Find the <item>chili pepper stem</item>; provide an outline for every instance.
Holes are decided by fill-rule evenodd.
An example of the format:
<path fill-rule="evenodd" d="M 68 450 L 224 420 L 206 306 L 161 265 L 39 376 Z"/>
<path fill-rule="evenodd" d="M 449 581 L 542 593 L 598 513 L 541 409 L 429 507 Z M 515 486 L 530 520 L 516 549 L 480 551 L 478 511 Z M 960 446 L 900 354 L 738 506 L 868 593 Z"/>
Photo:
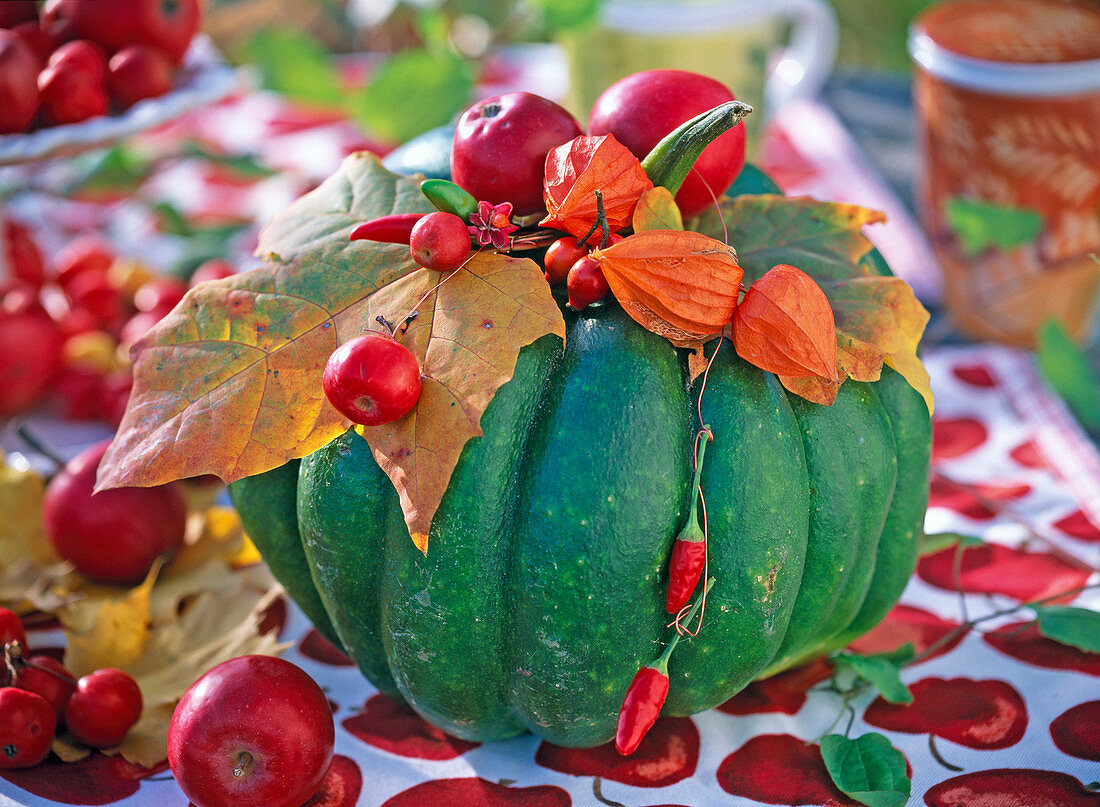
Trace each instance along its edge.
<path fill-rule="evenodd" d="M 693 479 L 691 504 L 689 514 L 690 523 L 697 524 L 698 505 L 700 489 L 701 473 L 707 444 L 714 440 L 709 425 L 703 425 L 695 438 L 697 444 Z M 706 437 L 699 441 L 699 436 Z"/>
<path fill-rule="evenodd" d="M 668 661 L 673 651 L 680 641 L 682 635 L 678 630 L 669 642 L 664 651 L 650 666 L 667 676 L 667 667 Z M 690 622 L 698 611 L 716 579 L 712 577 L 707 580 L 702 593 L 696 600 L 687 617 L 686 621 Z"/>

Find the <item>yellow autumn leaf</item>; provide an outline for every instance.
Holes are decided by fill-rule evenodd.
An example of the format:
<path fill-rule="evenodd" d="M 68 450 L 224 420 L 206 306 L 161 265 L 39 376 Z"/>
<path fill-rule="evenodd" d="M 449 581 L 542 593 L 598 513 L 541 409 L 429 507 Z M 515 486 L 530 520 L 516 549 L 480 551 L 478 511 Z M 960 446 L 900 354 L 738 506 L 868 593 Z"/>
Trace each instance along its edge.
<path fill-rule="evenodd" d="M 58 616 L 65 630 L 66 648 L 64 664 L 73 674 L 79 677 L 102 667 L 125 668 L 142 655 L 150 634 L 151 613 L 150 596 L 163 562 L 158 560 L 140 585 L 120 595 L 109 589 L 89 589 L 83 597 L 62 607 Z"/>

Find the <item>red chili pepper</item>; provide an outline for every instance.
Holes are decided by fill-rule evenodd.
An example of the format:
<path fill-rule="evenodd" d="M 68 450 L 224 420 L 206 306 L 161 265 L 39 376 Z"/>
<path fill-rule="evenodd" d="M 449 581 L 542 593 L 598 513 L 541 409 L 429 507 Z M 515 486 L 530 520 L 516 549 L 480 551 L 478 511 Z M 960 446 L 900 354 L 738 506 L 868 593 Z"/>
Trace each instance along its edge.
<path fill-rule="evenodd" d="M 645 736 L 655 723 L 669 691 L 670 685 L 664 655 L 651 665 L 642 666 L 635 675 L 626 693 L 619 714 L 615 741 L 616 751 L 625 756 L 634 753 Z"/>
<path fill-rule="evenodd" d="M 657 719 L 668 694 L 670 683 L 667 671 L 668 661 L 682 635 L 677 631 L 661 656 L 638 670 L 628 688 L 619 712 L 615 741 L 616 751 L 625 756 L 634 753 Z M 703 593 L 696 602 L 687 618 L 689 622 L 695 615 L 714 582 L 712 577 L 707 582 Z"/>
<path fill-rule="evenodd" d="M 353 241 L 358 240 L 367 240 L 386 243 L 409 244 L 412 230 L 414 225 L 427 214 L 393 214 L 360 223 L 351 231 L 349 239 Z"/>
<path fill-rule="evenodd" d="M 707 546 L 701 530 L 692 523 L 678 536 L 674 544 L 669 564 L 669 579 L 667 591 L 666 609 L 669 614 L 676 614 L 684 607 L 695 589 L 704 569 L 707 552 Z M 690 527 L 695 527 L 694 532 L 690 531 Z M 696 532 L 699 537 L 693 537 Z"/>
<path fill-rule="evenodd" d="M 698 443 L 692 490 L 691 506 L 687 523 L 675 540 L 669 562 L 669 578 L 667 590 L 666 608 L 669 614 L 676 614 L 683 608 L 695 589 L 705 567 L 707 552 L 706 534 L 698 526 L 697 512 L 701 471 L 710 432 L 709 427 L 705 426 L 700 432 L 701 438 Z"/>

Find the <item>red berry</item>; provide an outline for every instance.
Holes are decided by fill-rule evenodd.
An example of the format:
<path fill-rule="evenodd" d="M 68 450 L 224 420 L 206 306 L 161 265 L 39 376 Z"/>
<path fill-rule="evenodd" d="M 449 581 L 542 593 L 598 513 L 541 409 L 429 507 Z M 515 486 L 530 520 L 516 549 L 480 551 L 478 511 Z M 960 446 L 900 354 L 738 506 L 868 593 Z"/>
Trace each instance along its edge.
<path fill-rule="evenodd" d="M 568 305 L 578 311 L 590 304 L 600 300 L 609 292 L 609 287 L 597 260 L 590 257 L 585 257 L 577 261 L 569 271 L 566 282 L 568 293 Z"/>
<path fill-rule="evenodd" d="M 37 21 L 29 21 L 14 26 L 10 29 L 25 42 L 38 60 L 40 69 L 45 67 L 48 62 L 49 57 L 58 45 L 41 27 Z"/>
<path fill-rule="evenodd" d="M 56 728 L 56 719 L 50 704 L 39 695 L 17 688 L 9 687 L 0 689 L 0 768 L 22 768 L 34 766 L 43 761 L 49 752 Z"/>
<path fill-rule="evenodd" d="M 64 709 L 65 724 L 73 737 L 85 745 L 98 748 L 107 748 L 119 744 L 140 716 L 143 706 L 142 694 L 137 684 L 129 674 L 115 668 L 102 668 L 80 678 Z"/>
<path fill-rule="evenodd" d="M 575 237 L 571 236 L 565 236 L 552 243 L 545 253 L 544 260 L 544 275 L 548 283 L 553 286 L 565 283 L 570 269 L 578 260 L 587 256 L 589 251 L 587 247 L 579 245 Z"/>
<path fill-rule="evenodd" d="M 109 329 L 118 324 L 125 314 L 125 305 L 119 290 L 110 282 L 106 275 L 93 272 L 85 272 L 71 280 L 66 289 L 66 293 L 73 307 L 87 311 L 93 316 L 98 324 Z"/>
<path fill-rule="evenodd" d="M 10 642 L 18 642 L 22 648 L 26 649 L 26 637 L 25 630 L 20 619 L 17 614 L 10 610 L 5 608 L 0 608 L 0 647 L 2 647 Z"/>
<path fill-rule="evenodd" d="M 77 682 L 74 676 L 58 661 L 52 657 L 36 655 L 29 658 L 19 668 L 12 685 L 20 689 L 35 693 L 45 699 L 53 710 L 56 718 L 61 721 L 65 705 L 76 688 Z"/>
<path fill-rule="evenodd" d="M 104 441 L 87 449 L 72 460 L 48 483 L 43 501 L 43 523 L 47 538 L 57 553 L 87 578 L 110 583 L 131 583 L 144 577 L 157 557 L 178 548 L 183 542 L 186 519 L 186 505 L 179 487 L 174 484 L 151 487 L 116 488 L 93 494 L 97 470 L 109 443 Z"/>
<path fill-rule="evenodd" d="M 329 402 L 350 420 L 365 425 L 378 425 L 399 419 L 414 408 L 421 392 L 420 366 L 412 352 L 389 335 L 376 330 L 343 343 L 330 357 L 323 372 L 322 385 Z"/>
<path fill-rule="evenodd" d="M 416 222 L 410 234 L 410 247 L 412 258 L 418 265 L 436 271 L 451 271 L 457 269 L 468 258 L 471 248 L 470 234 L 465 222 L 458 216 L 450 213 L 439 211 L 425 216 Z"/>
<path fill-rule="evenodd" d="M 61 352 L 64 339 L 58 327 L 34 300 L 33 304 L 24 302 L 26 295 L 13 291 L 4 297 L 4 305 L 0 306 L 0 418 L 22 411 L 34 404 L 47 390 L 61 366 Z M 12 309 L 8 307 L 9 297 L 21 297 L 17 306 L 12 299 Z"/>
<path fill-rule="evenodd" d="M 30 22 L 37 24 L 38 20 L 38 11 L 36 2 L 32 0 L 5 0 L 0 3 L 0 28 L 10 29 L 19 24 Z"/>
<path fill-rule="evenodd" d="M 332 759 L 335 735 L 332 713 L 324 693 L 306 673 L 291 663 L 276 657 L 252 655 L 232 659 L 213 668 L 190 687 L 176 707 L 169 726 L 167 747 L 169 764 L 178 784 L 196 807 L 239 807 L 243 805 L 263 805 L 267 807 L 299 807 L 316 792 Z"/>

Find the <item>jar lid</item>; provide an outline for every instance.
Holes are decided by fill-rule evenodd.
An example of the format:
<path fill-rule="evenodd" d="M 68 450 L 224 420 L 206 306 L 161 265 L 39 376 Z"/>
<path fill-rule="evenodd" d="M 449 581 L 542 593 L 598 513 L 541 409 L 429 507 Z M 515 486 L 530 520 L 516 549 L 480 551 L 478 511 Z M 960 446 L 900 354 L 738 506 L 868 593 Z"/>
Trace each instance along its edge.
<path fill-rule="evenodd" d="M 912 59 L 927 71 L 951 83 L 990 92 L 1015 95 L 1071 95 L 1100 89 L 1100 3 L 1083 0 L 953 0 L 931 7 L 916 18 L 910 29 L 909 48 Z"/>

